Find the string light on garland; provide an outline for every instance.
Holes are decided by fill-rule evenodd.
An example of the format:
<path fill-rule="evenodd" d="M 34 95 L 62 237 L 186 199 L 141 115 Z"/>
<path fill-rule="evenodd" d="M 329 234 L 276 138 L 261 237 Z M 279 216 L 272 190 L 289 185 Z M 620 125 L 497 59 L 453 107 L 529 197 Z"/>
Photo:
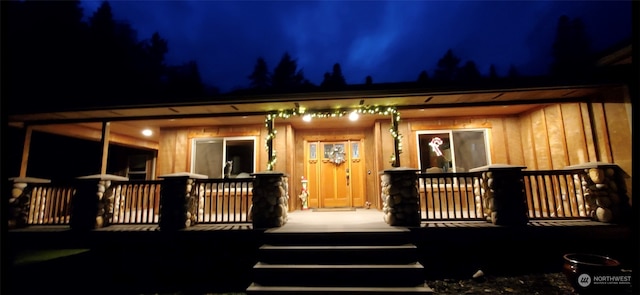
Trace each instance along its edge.
<path fill-rule="evenodd" d="M 402 153 L 402 143 L 401 145 L 402 136 L 398 131 L 398 123 L 400 119 L 400 115 L 396 108 L 392 106 L 385 107 L 377 106 L 361 106 L 355 109 L 338 109 L 330 110 L 308 111 L 302 107 L 270 113 L 266 115 L 265 125 L 267 129 L 266 146 L 267 153 L 269 157 L 267 165 L 267 170 L 272 171 L 276 162 L 276 152 L 273 148 L 273 140 L 278 132 L 273 128 L 275 118 L 281 118 L 286 119 L 295 116 L 303 116 L 310 119 L 315 118 L 332 118 L 348 116 L 353 112 L 360 114 L 379 115 L 392 115 L 392 124 L 390 132 L 394 140 L 394 149 L 398 151 L 393 155 L 393 161 L 395 165 L 399 165 L 399 161 L 395 155 Z"/>

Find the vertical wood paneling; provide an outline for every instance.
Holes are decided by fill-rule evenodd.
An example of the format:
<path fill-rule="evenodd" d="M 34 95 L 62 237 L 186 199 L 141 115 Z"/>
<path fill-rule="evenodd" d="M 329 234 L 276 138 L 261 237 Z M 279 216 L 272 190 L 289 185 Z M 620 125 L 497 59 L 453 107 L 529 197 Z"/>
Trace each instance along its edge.
<path fill-rule="evenodd" d="M 508 154 L 507 139 L 504 132 L 504 121 L 499 118 L 492 118 L 490 120 L 492 127 L 490 132 L 492 137 L 490 141 L 491 143 L 491 163 L 496 163 L 505 164 L 509 163 Z"/>
<path fill-rule="evenodd" d="M 379 172 L 383 170 L 382 157 L 383 152 L 381 144 L 376 144 L 381 142 L 381 129 L 382 129 L 380 121 L 376 121 L 374 125 L 373 134 L 374 145 L 371 146 L 375 149 L 374 152 L 375 157 L 374 162 L 374 169 L 372 173 L 374 175 L 376 186 L 375 185 L 376 191 L 376 195 L 379 196 L 381 187 L 380 186 L 380 179 Z M 382 209 L 382 202 L 380 196 L 372 202 L 377 209 Z"/>
<path fill-rule="evenodd" d="M 552 105 L 543 109 L 544 121 L 546 126 L 548 142 L 550 169 L 561 169 L 569 164 L 568 163 L 566 152 L 566 140 L 563 125 L 563 119 L 561 114 L 559 105 Z"/>
<path fill-rule="evenodd" d="M 289 181 L 289 211 L 300 209 L 301 207 L 301 200 L 297 197 L 300 192 L 302 187 L 300 180 L 301 180 L 300 175 L 302 169 L 297 169 L 297 166 L 302 162 L 295 161 L 296 154 L 296 150 L 300 151 L 303 149 L 296 149 L 295 135 L 292 127 L 289 123 L 285 126 L 286 130 L 286 142 L 285 146 L 286 148 L 287 168 L 284 172 L 290 174 Z"/>
<path fill-rule="evenodd" d="M 156 168 L 156 175 L 160 176 L 161 175 L 172 173 L 175 170 L 173 169 L 174 159 L 176 155 L 175 151 L 176 141 L 176 129 L 160 129 L 159 142 L 158 156 Z"/>
<path fill-rule="evenodd" d="M 519 119 L 515 117 L 508 117 L 504 119 L 505 132 L 505 136 L 504 140 L 509 143 L 507 143 L 507 151 L 508 159 L 507 163 L 513 165 L 525 165 L 524 155 L 523 152 L 521 128 L 520 129 Z"/>
<path fill-rule="evenodd" d="M 525 165 L 529 170 L 533 170 L 537 169 L 537 163 L 535 151 L 535 147 L 532 126 L 531 117 L 532 116 L 528 115 L 521 118 L 521 130 L 522 137 L 521 137 L 523 149 L 523 157 L 525 161 Z"/>
<path fill-rule="evenodd" d="M 605 162 L 612 162 L 612 159 L 609 146 L 610 148 L 609 136 L 607 128 L 607 123 L 606 116 L 604 110 L 603 104 L 598 102 L 599 103 L 592 103 L 593 127 L 597 142 L 597 149 L 598 161 Z"/>
<path fill-rule="evenodd" d="M 551 164 L 549 152 L 548 132 L 546 128 L 545 119 L 543 110 L 539 110 L 532 113 L 531 120 L 531 127 L 532 131 L 533 139 L 532 143 L 535 151 L 536 167 L 540 170 L 551 169 Z"/>
<path fill-rule="evenodd" d="M 585 135 L 585 129 L 583 123 L 580 105 L 576 103 L 572 104 L 561 104 L 561 109 L 563 117 L 563 122 L 566 141 L 566 147 L 568 154 L 568 165 L 577 165 L 577 164 L 589 162 L 589 159 Z"/>
<path fill-rule="evenodd" d="M 631 175 L 632 161 L 631 131 L 629 122 L 630 120 L 627 116 L 627 111 L 624 103 L 610 102 L 605 104 L 604 109 L 607 120 L 610 148 L 611 148 L 612 161 L 621 167 L 626 172 Z"/>
<path fill-rule="evenodd" d="M 594 138 L 593 136 L 594 132 L 592 126 L 593 125 L 589 111 L 589 106 L 585 103 L 580 103 L 580 107 L 582 120 L 584 129 L 585 143 L 587 147 L 588 158 L 587 162 L 593 162 L 598 161 L 598 158 L 594 143 Z"/>
<path fill-rule="evenodd" d="M 176 155 L 175 159 L 174 170 L 173 172 L 190 172 L 190 156 L 187 152 L 191 143 L 188 137 L 188 129 L 179 129 L 176 134 L 175 151 Z"/>

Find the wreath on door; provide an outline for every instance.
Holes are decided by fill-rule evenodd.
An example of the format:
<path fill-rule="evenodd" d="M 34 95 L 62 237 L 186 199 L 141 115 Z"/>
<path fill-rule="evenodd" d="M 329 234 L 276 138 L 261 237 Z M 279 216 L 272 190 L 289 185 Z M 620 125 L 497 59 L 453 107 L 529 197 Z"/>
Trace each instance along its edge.
<path fill-rule="evenodd" d="M 345 162 L 345 155 L 344 148 L 341 146 L 335 146 L 331 151 L 329 155 L 329 160 L 333 163 L 337 165 L 339 165 L 344 162 Z"/>

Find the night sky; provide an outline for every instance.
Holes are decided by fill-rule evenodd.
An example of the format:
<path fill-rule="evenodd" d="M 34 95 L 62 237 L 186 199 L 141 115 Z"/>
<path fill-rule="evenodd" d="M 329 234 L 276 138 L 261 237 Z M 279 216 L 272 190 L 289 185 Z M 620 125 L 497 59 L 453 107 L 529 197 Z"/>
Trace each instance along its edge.
<path fill-rule="evenodd" d="M 473 59 L 482 75 L 487 75 L 491 64 L 495 65 L 499 76 L 505 76 L 510 65 L 514 65 L 521 75 L 538 75 L 547 73 L 551 59 L 551 49 L 558 19 L 562 15 L 583 20 L 594 52 L 601 51 L 631 36 L 631 1 L 393 1 L 110 1 L 116 21 L 128 21 L 137 32 L 140 40 L 148 38 L 156 31 L 168 41 L 169 51 L 166 56 L 167 63 L 176 65 L 192 60 L 197 61 L 204 83 L 217 87 L 223 92 L 248 86 L 250 76 L 258 57 L 264 57 L 271 72 L 286 51 L 296 60 L 306 79 L 317 85 L 321 83 L 325 72 L 331 72 L 334 63 L 340 63 L 347 84 L 361 84 L 369 74 L 375 83 L 415 81 L 421 71 L 426 70 L 431 77 L 437 62 L 450 47 L 461 60 L 460 65 Z M 82 1 L 86 18 L 100 5 L 100 1 Z"/>

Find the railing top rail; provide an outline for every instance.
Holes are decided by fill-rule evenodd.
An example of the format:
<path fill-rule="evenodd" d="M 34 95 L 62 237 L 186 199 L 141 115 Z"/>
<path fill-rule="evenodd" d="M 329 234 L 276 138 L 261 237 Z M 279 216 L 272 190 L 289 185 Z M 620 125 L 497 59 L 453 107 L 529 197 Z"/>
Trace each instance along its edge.
<path fill-rule="evenodd" d="M 231 183 L 244 182 L 249 183 L 251 182 L 256 178 L 252 177 L 247 177 L 245 178 L 217 178 L 197 179 L 194 181 L 197 183 Z"/>
<path fill-rule="evenodd" d="M 482 174 L 482 172 L 442 172 L 434 173 L 420 172 L 416 174 L 420 177 L 431 177 L 435 178 L 444 177 L 450 178 L 453 177 L 474 177 Z"/>
<path fill-rule="evenodd" d="M 564 170 L 522 170 L 522 174 L 525 175 L 565 175 L 576 174 L 582 172 L 582 169 L 568 169 Z"/>
<path fill-rule="evenodd" d="M 121 185 L 136 184 L 160 184 L 164 181 L 160 180 L 118 180 L 116 181 L 112 181 L 112 185 L 117 184 Z"/>

